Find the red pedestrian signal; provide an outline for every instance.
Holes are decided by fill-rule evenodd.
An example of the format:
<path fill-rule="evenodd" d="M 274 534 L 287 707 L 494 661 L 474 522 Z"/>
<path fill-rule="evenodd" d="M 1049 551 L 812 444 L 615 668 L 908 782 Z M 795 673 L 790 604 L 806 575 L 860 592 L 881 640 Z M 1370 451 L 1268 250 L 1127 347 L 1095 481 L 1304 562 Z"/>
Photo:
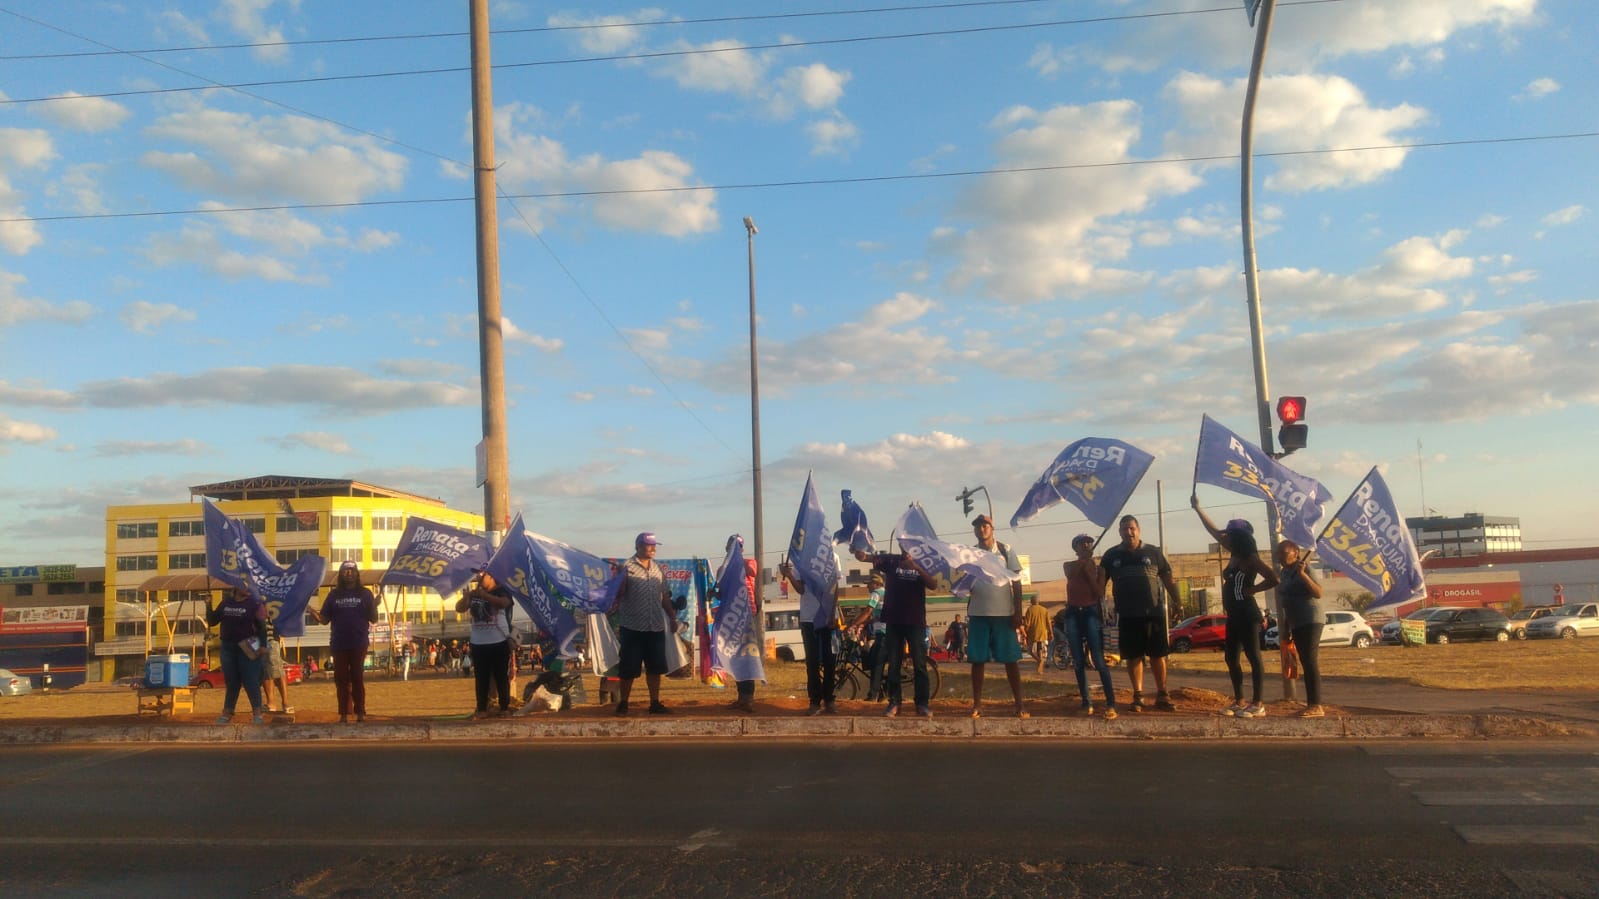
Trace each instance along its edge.
<path fill-rule="evenodd" d="M 1287 455 L 1306 446 L 1308 441 L 1308 426 L 1302 423 L 1305 416 L 1306 401 L 1304 396 L 1284 396 L 1279 398 L 1276 409 L 1281 425 L 1278 435 L 1282 455 Z"/>
<path fill-rule="evenodd" d="M 1278 399 L 1277 407 L 1277 415 L 1281 423 L 1286 425 L 1299 423 L 1305 416 L 1305 397 L 1299 396 L 1285 396 Z"/>

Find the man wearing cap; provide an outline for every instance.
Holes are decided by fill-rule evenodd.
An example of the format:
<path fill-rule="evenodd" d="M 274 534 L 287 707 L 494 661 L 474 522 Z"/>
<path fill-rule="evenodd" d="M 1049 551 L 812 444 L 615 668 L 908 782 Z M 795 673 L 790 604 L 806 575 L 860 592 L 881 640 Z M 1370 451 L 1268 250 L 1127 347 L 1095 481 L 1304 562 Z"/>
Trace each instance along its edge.
<path fill-rule="evenodd" d="M 1171 569 L 1160 548 L 1142 542 L 1139 523 L 1135 516 L 1124 514 L 1119 523 L 1120 543 L 1103 553 L 1100 565 L 1108 580 L 1119 623 L 1120 649 L 1126 661 L 1133 692 L 1130 708 L 1135 712 L 1144 712 L 1142 688 L 1145 659 L 1154 673 L 1157 689 L 1156 709 L 1176 711 L 1167 691 L 1168 624 L 1161 589 L 1165 589 L 1175 603 L 1179 594 Z"/>
<path fill-rule="evenodd" d="M 641 532 L 635 538 L 635 554 L 625 562 L 624 579 L 616 603 L 619 650 L 619 698 L 615 714 L 623 717 L 629 713 L 629 699 L 633 683 L 643 670 L 650 698 L 649 714 L 666 714 L 670 710 L 660 702 L 660 681 L 666 670 L 666 621 L 676 619 L 671 594 L 663 571 L 654 560 L 659 542 L 652 532 Z"/>
<path fill-rule="evenodd" d="M 1090 659 L 1099 673 L 1104 696 L 1104 718 L 1109 720 L 1117 718 L 1112 675 L 1103 655 L 1103 599 L 1105 594 L 1106 576 L 1093 559 L 1095 539 L 1087 534 L 1078 534 L 1071 542 L 1076 558 L 1063 564 L 1066 583 L 1067 604 L 1063 612 L 1063 636 L 1073 664 L 1084 714 L 1093 715 L 1094 709 L 1089 691 L 1086 668 Z"/>
<path fill-rule="evenodd" d="M 357 721 L 365 721 L 364 661 L 369 645 L 370 626 L 378 620 L 378 604 L 371 591 L 362 585 L 358 564 L 352 560 L 341 563 L 335 585 L 324 600 L 316 616 L 319 622 L 330 625 L 330 642 L 340 723 L 348 723 L 352 709 Z"/>
<path fill-rule="evenodd" d="M 1016 633 L 1023 622 L 1022 589 L 1019 577 L 1013 577 L 1007 584 L 996 585 L 980 578 L 973 585 L 968 604 L 968 633 L 967 658 L 971 665 L 972 717 L 980 717 L 986 663 L 993 661 L 1003 665 L 1013 698 L 1017 717 L 1026 718 L 1019 667 L 1021 650 Z M 987 514 L 977 516 L 972 522 L 978 547 L 999 556 L 1012 574 L 1019 575 L 1021 566 L 1013 549 L 996 540 L 992 520 Z"/>

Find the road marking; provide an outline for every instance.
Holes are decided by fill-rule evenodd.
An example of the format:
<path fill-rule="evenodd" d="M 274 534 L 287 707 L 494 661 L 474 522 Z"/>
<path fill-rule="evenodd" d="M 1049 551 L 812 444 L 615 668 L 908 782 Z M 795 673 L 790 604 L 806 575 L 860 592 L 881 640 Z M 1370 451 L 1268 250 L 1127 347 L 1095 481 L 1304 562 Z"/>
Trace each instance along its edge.
<path fill-rule="evenodd" d="M 708 845 L 730 845 L 727 841 L 716 842 L 712 839 L 721 833 L 713 828 L 699 830 L 691 835 L 687 841 L 679 844 L 676 848 L 685 853 L 691 853 Z"/>
<path fill-rule="evenodd" d="M 1599 791 L 1583 791 L 1506 790 L 1502 791 L 1416 791 L 1412 794 L 1425 806 L 1484 806 L 1488 807 L 1531 806 L 1545 807 L 1560 806 L 1599 806 Z"/>
<path fill-rule="evenodd" d="M 1506 845 L 1519 844 L 1573 846 L 1599 846 L 1599 827 L 1590 826 L 1586 829 L 1570 825 L 1455 825 L 1454 830 L 1469 843 L 1489 845 Z"/>

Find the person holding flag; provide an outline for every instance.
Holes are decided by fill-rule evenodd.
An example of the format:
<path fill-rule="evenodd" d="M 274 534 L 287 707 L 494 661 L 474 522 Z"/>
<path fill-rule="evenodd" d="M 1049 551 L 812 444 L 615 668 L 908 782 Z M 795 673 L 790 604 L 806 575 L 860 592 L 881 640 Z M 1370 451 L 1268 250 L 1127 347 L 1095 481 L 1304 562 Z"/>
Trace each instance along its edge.
<path fill-rule="evenodd" d="M 1025 710 L 1019 664 L 1022 653 L 1016 634 L 1023 623 L 1021 565 L 1013 549 L 996 540 L 992 518 L 981 513 L 972 522 L 978 548 L 994 553 L 1004 560 L 1005 568 L 1016 575 L 1007 584 L 997 585 L 982 579 L 974 579 L 969 599 L 968 614 L 970 637 L 967 654 L 971 669 L 972 706 L 970 714 L 972 718 L 980 717 L 986 664 L 991 661 L 1002 664 L 1013 696 L 1015 713 L 1018 718 L 1030 717 Z"/>
<path fill-rule="evenodd" d="M 456 603 L 456 612 L 468 612 L 470 621 L 469 656 L 474 682 L 475 710 L 472 717 L 482 719 L 491 715 L 488 705 L 491 681 L 495 691 L 500 716 L 508 713 L 512 692 L 510 672 L 512 664 L 510 617 L 513 600 L 509 591 L 488 570 L 483 570 Z"/>
<path fill-rule="evenodd" d="M 836 579 L 826 585 L 810 583 L 801 578 L 787 557 L 780 564 L 780 573 L 795 591 L 800 591 L 800 631 L 804 650 L 809 704 L 808 715 L 835 714 L 835 685 L 837 661 L 834 640 L 836 632 L 836 613 L 839 587 Z M 841 568 L 835 562 L 834 572 Z"/>
<path fill-rule="evenodd" d="M 1224 653 L 1233 691 L 1233 704 L 1221 712 L 1224 716 L 1244 718 L 1265 717 L 1266 709 L 1262 701 L 1263 676 L 1259 637 L 1263 630 L 1262 610 L 1254 596 L 1275 589 L 1279 581 L 1275 572 L 1261 559 L 1251 523 L 1244 519 L 1231 519 L 1224 528 L 1218 528 L 1202 509 L 1196 494 L 1191 494 L 1191 504 L 1205 528 L 1220 545 L 1229 551 L 1229 561 L 1223 572 L 1223 606 L 1226 616 Z M 1241 652 L 1250 661 L 1252 700 L 1247 706 L 1242 699 L 1242 671 L 1239 658 Z"/>
<path fill-rule="evenodd" d="M 1094 714 L 1085 667 L 1090 660 L 1099 673 L 1105 701 L 1103 717 L 1109 721 L 1117 718 L 1112 674 L 1104 658 L 1103 623 L 1103 602 L 1106 585 L 1106 574 L 1094 561 L 1095 538 L 1086 533 L 1075 536 L 1071 544 L 1076 558 L 1063 564 L 1066 585 L 1067 603 L 1064 611 L 1064 639 L 1074 667 L 1083 713 L 1090 716 Z"/>
<path fill-rule="evenodd" d="M 218 606 L 211 606 L 208 594 L 206 620 L 208 625 L 218 627 L 221 660 L 225 689 L 222 714 L 215 723 L 230 724 L 241 687 L 245 692 L 253 710 L 253 724 L 264 724 L 261 685 L 262 666 L 266 639 L 266 607 L 251 589 L 244 586 L 235 586 Z"/>
<path fill-rule="evenodd" d="M 1299 712 L 1299 717 L 1316 718 L 1326 715 L 1322 705 L 1318 653 L 1324 622 L 1318 601 L 1322 595 L 1321 587 L 1308 570 L 1309 558 L 1293 540 L 1283 539 L 1277 546 L 1277 561 L 1282 575 L 1276 592 L 1283 611 L 1282 632 L 1290 635 L 1298 651 L 1306 693 L 1307 706 Z"/>
<path fill-rule="evenodd" d="M 873 571 L 883 576 L 886 588 L 882 615 L 887 643 L 888 706 L 884 717 L 898 717 L 902 700 L 902 664 L 908 645 L 913 667 L 913 694 L 917 716 L 932 717 L 929 701 L 929 684 L 926 665 L 926 590 L 938 586 L 937 578 L 920 567 L 909 551 L 898 553 L 873 553 L 858 549 L 853 552 L 857 560 L 870 564 Z"/>

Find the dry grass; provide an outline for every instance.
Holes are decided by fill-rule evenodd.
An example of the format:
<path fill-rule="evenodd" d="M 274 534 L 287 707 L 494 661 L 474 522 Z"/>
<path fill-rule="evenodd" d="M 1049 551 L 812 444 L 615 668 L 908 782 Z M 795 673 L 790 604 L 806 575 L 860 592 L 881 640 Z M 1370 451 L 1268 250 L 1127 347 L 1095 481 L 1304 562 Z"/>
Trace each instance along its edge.
<path fill-rule="evenodd" d="M 1428 687 L 1459 690 L 1512 689 L 1593 689 L 1599 682 L 1599 639 L 1472 643 L 1407 647 L 1376 645 L 1364 650 L 1347 647 L 1322 647 L 1320 658 L 1322 674 L 1338 677 L 1364 677 L 1393 679 Z M 1172 667 L 1177 670 L 1202 671 L 1226 671 L 1222 652 L 1207 650 L 1172 656 Z M 1271 671 L 1276 671 L 1277 653 L 1270 650 L 1263 655 Z"/>

